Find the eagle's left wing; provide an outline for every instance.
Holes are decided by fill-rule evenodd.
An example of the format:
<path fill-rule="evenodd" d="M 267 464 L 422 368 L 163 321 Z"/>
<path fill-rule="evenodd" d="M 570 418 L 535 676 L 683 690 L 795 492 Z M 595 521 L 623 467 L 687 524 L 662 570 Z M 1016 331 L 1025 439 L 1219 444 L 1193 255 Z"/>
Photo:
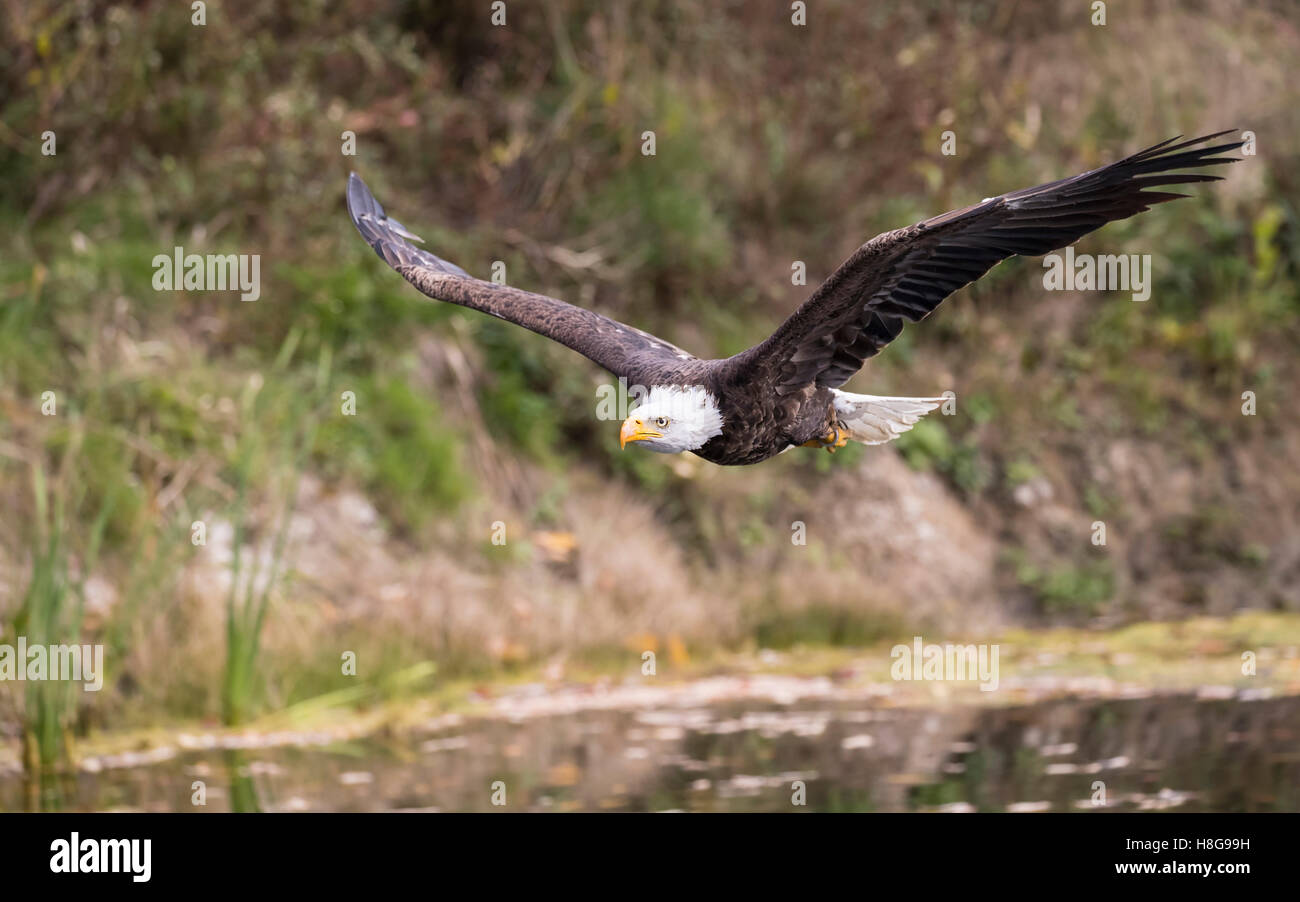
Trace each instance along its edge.
<path fill-rule="evenodd" d="M 354 226 L 381 258 L 428 297 L 475 309 L 511 322 L 563 344 L 617 375 L 636 381 L 640 374 L 696 359 L 692 355 L 655 336 L 599 314 L 553 298 L 474 278 L 460 268 L 410 243 L 409 239 L 420 240 L 397 221 L 390 218 L 355 172 L 348 181 L 347 205 Z"/>
<path fill-rule="evenodd" d="M 1065 246 L 1106 223 L 1131 216 L 1151 206 L 1187 195 L 1149 190 L 1163 186 L 1219 180 L 1217 176 L 1175 173 L 1179 170 L 1237 161 L 1214 155 L 1240 147 L 1240 141 L 1189 149 L 1229 133 L 1221 132 L 1170 146 L 1173 138 L 1104 167 L 1066 179 L 996 197 L 871 239 L 839 267 L 768 339 L 728 361 L 733 379 L 764 380 L 778 396 L 812 385 L 837 388 L 899 334 L 905 323 L 923 320 L 948 295 L 985 274 L 995 263 L 1014 255 L 1037 256 Z"/>

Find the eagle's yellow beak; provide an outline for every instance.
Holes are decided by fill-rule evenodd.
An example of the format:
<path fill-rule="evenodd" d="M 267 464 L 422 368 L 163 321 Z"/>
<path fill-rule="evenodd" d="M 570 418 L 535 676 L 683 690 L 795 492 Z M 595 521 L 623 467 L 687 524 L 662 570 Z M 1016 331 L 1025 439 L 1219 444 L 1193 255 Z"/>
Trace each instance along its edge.
<path fill-rule="evenodd" d="M 643 420 L 630 417 L 622 425 L 620 433 L 620 447 L 625 448 L 627 443 L 649 439 L 662 437 L 663 433 L 652 430 L 645 427 Z"/>

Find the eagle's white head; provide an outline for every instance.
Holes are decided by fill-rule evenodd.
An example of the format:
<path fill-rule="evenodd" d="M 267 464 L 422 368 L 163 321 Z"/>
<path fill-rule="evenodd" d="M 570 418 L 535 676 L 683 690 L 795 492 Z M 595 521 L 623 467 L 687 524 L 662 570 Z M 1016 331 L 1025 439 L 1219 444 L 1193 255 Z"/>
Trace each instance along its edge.
<path fill-rule="evenodd" d="M 663 453 L 675 453 L 698 450 L 711 438 L 722 433 L 723 421 L 716 398 L 701 385 L 669 386 L 652 386 L 644 399 L 621 425 L 620 445 L 625 448 L 629 442 L 637 442 L 651 450 Z"/>

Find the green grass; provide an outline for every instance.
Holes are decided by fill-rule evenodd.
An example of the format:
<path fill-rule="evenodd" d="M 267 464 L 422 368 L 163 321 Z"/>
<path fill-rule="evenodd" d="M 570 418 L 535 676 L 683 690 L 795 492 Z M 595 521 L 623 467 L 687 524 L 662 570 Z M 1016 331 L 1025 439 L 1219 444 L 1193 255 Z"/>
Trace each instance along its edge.
<path fill-rule="evenodd" d="M 252 714 L 260 696 L 256 682 L 262 634 L 273 593 L 278 592 L 285 562 L 284 554 L 302 470 L 313 441 L 330 377 L 330 358 L 323 354 L 318 362 L 315 382 L 286 400 L 261 391 L 261 385 L 250 382 L 241 398 L 242 426 L 235 463 L 237 493 L 231 513 L 234 524 L 229 590 L 226 607 L 226 662 L 222 692 L 222 717 L 227 725 L 240 725 Z M 245 562 L 245 543 L 249 536 L 247 516 L 250 487 L 256 482 L 264 498 L 271 497 L 267 542 L 252 544 L 252 560 Z M 268 443 L 265 433 L 258 429 L 259 413 L 278 402 L 285 405 L 279 433 Z M 269 374 L 272 382 L 284 374 L 296 350 L 297 333 L 293 333 L 281 350 Z"/>
<path fill-rule="evenodd" d="M 13 622 L 13 638 L 25 637 L 28 648 L 80 645 L 82 638 L 86 574 L 95 568 L 112 501 L 106 502 L 86 533 L 77 569 L 71 564 L 69 507 L 71 495 L 79 490 L 70 477 L 71 463 L 80 454 L 78 435 L 76 431 L 52 486 L 42 465 L 32 467 L 35 520 L 32 525 L 31 578 Z M 66 767 L 71 751 L 70 730 L 78 707 L 76 694 L 84 684 L 62 679 L 62 675 L 48 670 L 44 679 L 26 681 L 22 731 L 25 769 L 33 775 Z M 27 667 L 27 661 L 18 661 L 17 667 Z"/>

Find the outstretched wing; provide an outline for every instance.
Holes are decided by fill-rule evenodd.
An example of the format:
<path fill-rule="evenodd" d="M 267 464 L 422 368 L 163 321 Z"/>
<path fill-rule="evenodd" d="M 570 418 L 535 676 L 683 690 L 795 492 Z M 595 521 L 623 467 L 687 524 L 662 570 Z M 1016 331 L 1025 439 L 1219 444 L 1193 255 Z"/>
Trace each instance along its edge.
<path fill-rule="evenodd" d="M 900 333 L 905 323 L 923 320 L 948 295 L 985 274 L 994 264 L 1014 255 L 1037 256 L 1066 246 L 1106 223 L 1127 218 L 1151 206 L 1187 195 L 1151 190 L 1163 186 L 1219 180 L 1217 176 L 1175 173 L 1180 170 L 1237 161 L 1214 155 L 1240 147 L 1239 141 L 1189 149 L 1229 133 L 1221 132 L 1170 146 L 1176 137 L 1104 167 L 1066 179 L 996 197 L 872 239 L 857 250 L 765 341 L 732 359 L 737 377 L 766 380 L 780 396 L 811 385 L 839 387 Z"/>
<path fill-rule="evenodd" d="M 472 308 L 521 326 L 571 348 L 616 375 L 631 378 L 651 367 L 668 363 L 679 364 L 694 357 L 653 335 L 556 299 L 473 278 L 462 269 L 410 243 L 407 239 L 421 240 L 387 214 L 355 172 L 348 181 L 347 204 L 353 224 L 381 258 L 424 294 L 436 299 Z"/>

